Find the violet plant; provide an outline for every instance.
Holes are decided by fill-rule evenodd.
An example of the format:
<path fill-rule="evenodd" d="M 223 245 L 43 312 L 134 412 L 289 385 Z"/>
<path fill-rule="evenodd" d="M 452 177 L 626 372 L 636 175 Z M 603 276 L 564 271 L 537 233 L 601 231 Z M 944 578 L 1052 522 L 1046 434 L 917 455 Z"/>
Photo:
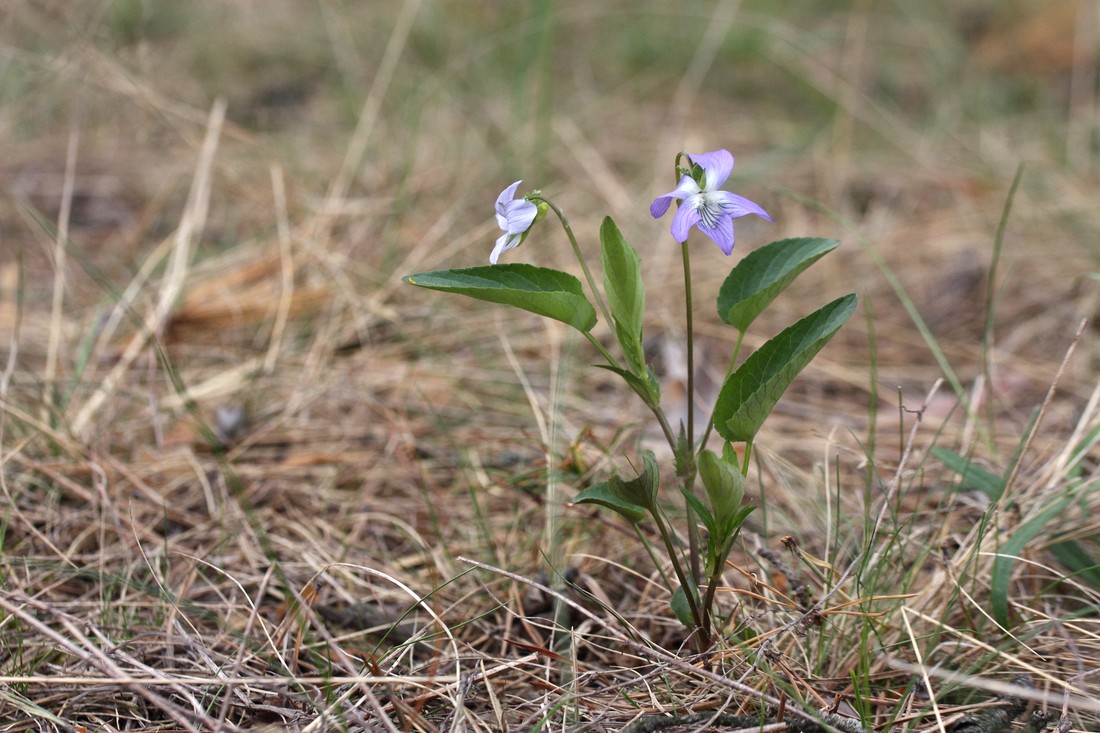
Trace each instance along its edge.
<path fill-rule="evenodd" d="M 672 451 L 677 488 L 685 503 L 686 546 L 665 510 L 660 494 L 660 471 L 653 451 L 641 451 L 641 472 L 637 477 L 612 476 L 579 492 L 572 502 L 596 504 L 617 513 L 632 525 L 669 586 L 672 611 L 694 632 L 698 648 L 708 648 L 716 632 L 715 596 L 728 557 L 753 505 L 744 501 L 749 462 L 759 429 L 791 382 L 851 316 L 857 303 L 854 293 L 840 297 L 783 330 L 739 363 L 744 336 L 752 323 L 799 274 L 839 245 L 835 240 L 807 237 L 778 240 L 749 253 L 734 266 L 717 293 L 718 316 L 737 333 L 728 371 L 702 436 L 694 435 L 695 415 L 692 294 L 689 232 L 695 227 L 730 256 L 735 240 L 733 220 L 751 214 L 772 221 L 767 212 L 757 203 L 721 188 L 731 174 L 735 159 L 726 149 L 695 155 L 679 153 L 675 161 L 677 188 L 652 200 L 649 211 L 655 219 L 664 216 L 674 200 L 679 202 L 671 227 L 672 238 L 681 244 L 686 308 L 687 418 L 674 430 L 661 404 L 660 384 L 645 358 L 643 335 L 645 296 L 639 255 L 608 216 L 599 231 L 603 287 L 598 287 L 564 212 L 537 189 L 516 200 L 519 180 L 500 193 L 494 210 L 502 233 L 490 255 L 490 266 L 422 272 L 403 279 L 413 285 L 509 305 L 563 322 L 579 331 L 605 360 L 598 366 L 617 374 L 651 411 Z M 557 270 L 518 263 L 497 264 L 501 254 L 522 244 L 534 226 L 552 211 L 562 225 L 587 282 L 591 300 L 578 277 Z M 639 527 L 647 521 L 654 525 L 666 552 L 675 578 L 667 577 Z M 597 309 L 615 338 L 619 354 L 614 354 L 592 333 L 599 320 Z M 713 432 L 723 441 L 717 452 L 706 447 Z M 740 459 L 734 445 L 743 445 Z"/>

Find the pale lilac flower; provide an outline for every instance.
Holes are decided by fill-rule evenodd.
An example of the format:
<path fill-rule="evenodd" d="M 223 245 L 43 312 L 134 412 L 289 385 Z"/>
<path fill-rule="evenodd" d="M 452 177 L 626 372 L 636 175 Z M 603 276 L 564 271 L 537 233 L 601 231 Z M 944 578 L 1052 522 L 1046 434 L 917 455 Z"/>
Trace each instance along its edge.
<path fill-rule="evenodd" d="M 726 255 L 731 254 L 735 242 L 733 220 L 752 213 L 771 221 L 772 219 L 763 208 L 748 199 L 718 188 L 728 179 L 734 165 L 734 158 L 728 150 L 721 150 L 687 157 L 692 166 L 697 165 L 703 170 L 704 183 L 703 187 L 689 174 L 683 175 L 676 189 L 653 200 L 650 209 L 653 218 L 660 218 L 665 214 L 673 199 L 681 200 L 671 226 L 671 233 L 677 242 L 685 242 L 692 226 L 697 226 L 699 230 L 715 242 Z"/>
<path fill-rule="evenodd" d="M 490 263 L 495 265 L 500 254 L 519 245 L 534 222 L 538 212 L 538 208 L 535 203 L 522 199 L 514 201 L 514 195 L 521 181 L 516 181 L 503 191 L 497 198 L 495 208 L 497 223 L 504 234 L 496 240 L 496 244 L 490 256 Z"/>

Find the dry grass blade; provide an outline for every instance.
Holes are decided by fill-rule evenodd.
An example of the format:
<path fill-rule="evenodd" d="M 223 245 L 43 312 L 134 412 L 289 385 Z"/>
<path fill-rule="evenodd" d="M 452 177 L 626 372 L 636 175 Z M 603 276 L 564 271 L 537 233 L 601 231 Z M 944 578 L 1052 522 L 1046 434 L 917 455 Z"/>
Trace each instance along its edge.
<path fill-rule="evenodd" d="M 104 651 L 100 649 L 76 627 L 72 620 L 45 605 L 26 597 L 0 598 L 0 606 L 7 612 L 37 630 L 56 644 L 94 668 L 109 673 L 115 684 L 133 690 L 168 715 L 186 730 L 195 733 L 200 731 L 192 721 L 196 719 L 207 725 L 213 722 L 204 715 L 196 700 L 191 697 L 194 709 L 189 713 L 149 690 L 141 681 L 133 679 Z M 50 613 L 64 628 L 68 636 L 58 633 L 26 611 L 26 606 Z M 155 679 L 161 679 L 178 691 L 183 689 L 179 682 L 156 675 Z M 79 644 L 72 640 L 79 640 Z"/>
<path fill-rule="evenodd" d="M 61 344 L 61 327 L 63 315 L 62 311 L 66 286 L 67 249 L 70 245 L 68 239 L 75 180 L 75 174 L 79 134 L 78 128 L 74 125 L 70 131 L 66 158 L 65 175 L 58 218 L 57 235 L 54 251 L 54 276 L 49 338 L 44 378 L 48 389 L 52 388 L 56 378 L 58 355 Z M 54 402 L 54 396 L 46 393 L 43 397 L 43 404 L 48 405 Z"/>
<path fill-rule="evenodd" d="M 1087 320 L 1081 320 L 1072 341 L 1060 363 L 1048 390 L 1042 402 L 1033 427 L 1026 437 L 1020 450 L 1020 455 L 1026 455 L 1046 416 L 1064 372 L 1079 344 L 1087 324 Z M 1018 460 L 1015 464 L 1011 473 L 1005 481 L 1005 487 L 1000 499 L 1001 503 L 1009 500 L 1005 498 L 1012 496 L 1012 490 L 1022 468 L 1022 462 Z"/>
<path fill-rule="evenodd" d="M 712 684 L 756 698 L 769 705 L 776 706 L 780 703 L 779 699 L 773 698 L 737 681 L 715 673 L 705 667 L 701 667 L 655 646 L 644 644 L 628 636 L 617 628 L 568 597 L 540 583 L 470 559 L 460 557 L 459 560 L 481 570 L 512 579 L 514 581 L 527 585 L 555 598 L 602 627 L 620 643 L 629 648 L 641 657 L 656 660 L 690 676 L 695 676 Z M 792 709 L 788 711 L 792 716 L 814 721 L 813 717 L 802 711 Z"/>
<path fill-rule="evenodd" d="M 79 436 L 86 433 L 95 414 L 128 373 L 134 361 L 145 348 L 149 339 L 154 337 L 164 326 L 183 288 L 195 239 L 200 235 L 205 224 L 211 189 L 211 179 L 215 153 L 225 117 L 227 102 L 220 98 L 212 107 L 207 124 L 206 133 L 188 200 L 175 235 L 173 247 L 157 302 L 146 318 L 139 333 L 134 336 L 114 367 L 104 378 L 100 386 L 73 416 L 71 425 L 72 433 Z"/>

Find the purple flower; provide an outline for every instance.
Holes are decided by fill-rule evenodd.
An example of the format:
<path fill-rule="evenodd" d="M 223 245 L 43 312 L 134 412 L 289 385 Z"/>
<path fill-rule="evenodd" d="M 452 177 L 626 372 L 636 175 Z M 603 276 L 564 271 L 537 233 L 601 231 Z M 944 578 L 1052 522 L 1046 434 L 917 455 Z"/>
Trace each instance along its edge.
<path fill-rule="evenodd" d="M 495 208 L 497 223 L 504 234 L 496 240 L 496 244 L 489 258 L 491 264 L 495 265 L 500 254 L 521 244 L 527 232 L 534 222 L 538 212 L 538 208 L 535 203 L 522 199 L 514 201 L 514 195 L 521 181 L 516 181 L 503 191 L 497 198 Z"/>
<path fill-rule="evenodd" d="M 690 173 L 683 175 L 676 189 L 655 199 L 649 208 L 654 219 L 662 217 L 666 212 L 673 199 L 681 200 L 671 225 L 671 233 L 678 242 L 685 242 L 692 226 L 697 226 L 699 230 L 715 242 L 726 255 L 731 254 L 735 242 L 733 219 L 750 214 L 755 214 L 769 221 L 773 220 L 763 208 L 748 199 L 718 188 L 728 179 L 734 165 L 734 158 L 728 150 L 721 150 L 687 157 L 693 168 L 697 167 L 702 170 L 703 187 Z"/>

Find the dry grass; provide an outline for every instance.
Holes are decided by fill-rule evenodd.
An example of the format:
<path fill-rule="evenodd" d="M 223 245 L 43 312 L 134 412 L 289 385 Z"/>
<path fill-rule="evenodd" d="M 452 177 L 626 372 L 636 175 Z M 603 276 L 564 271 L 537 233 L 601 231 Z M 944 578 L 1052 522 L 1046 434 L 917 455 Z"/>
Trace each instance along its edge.
<path fill-rule="evenodd" d="M 754 2 L 687 3 L 677 16 L 657 2 L 525 7 L 407 1 L 400 4 L 221 3 L 186 14 L 137 2 L 17 3 L 0 27 L 0 583 L 0 731 L 619 730 L 653 712 L 751 715 L 783 704 L 786 724 L 827 709 L 879 730 L 955 730 L 1008 686 L 1071 730 L 1100 730 L 1097 443 L 1097 268 L 1096 29 L 1086 1 L 1044 19 L 1026 4 L 899 10 L 857 0 L 844 12 L 802 8 L 763 13 Z M 665 188 L 674 152 L 723 146 L 738 153 L 739 190 L 766 204 L 778 223 L 739 223 L 739 251 L 783 236 L 838 236 L 845 245 L 787 292 L 746 343 L 751 347 L 828 298 L 856 289 L 863 309 L 796 383 L 765 427 L 757 475 L 764 506 L 751 517 L 720 600 L 729 631 L 710 659 L 693 657 L 649 559 L 617 519 L 548 498 L 549 475 L 565 499 L 652 440 L 644 417 L 576 339 L 537 320 L 404 287 L 399 277 L 412 271 L 483 263 L 495 236 L 487 211 L 499 188 L 521 175 L 562 203 L 586 243 L 609 211 L 642 254 L 649 283 L 648 337 L 668 357 L 664 394 L 675 402 L 683 296 L 658 280 L 679 263 L 662 224 L 649 221 L 643 204 Z M 730 263 L 700 243 L 696 275 L 704 372 L 720 370 L 732 344 L 709 305 Z M 940 445 L 1010 481 L 999 502 L 965 485 L 929 451 Z M 573 269 L 563 238 L 546 227 L 512 258 Z M 546 558 L 559 556 L 573 569 L 563 617 L 553 619 Z M 993 620 L 998 553 L 1010 552 L 1006 629 Z M 1026 164 L 998 259 L 992 242 L 1018 164 Z M 1047 33 L 1075 38 L 1074 53 L 1048 52 Z M 538 420 L 554 425 L 547 446 Z"/>

